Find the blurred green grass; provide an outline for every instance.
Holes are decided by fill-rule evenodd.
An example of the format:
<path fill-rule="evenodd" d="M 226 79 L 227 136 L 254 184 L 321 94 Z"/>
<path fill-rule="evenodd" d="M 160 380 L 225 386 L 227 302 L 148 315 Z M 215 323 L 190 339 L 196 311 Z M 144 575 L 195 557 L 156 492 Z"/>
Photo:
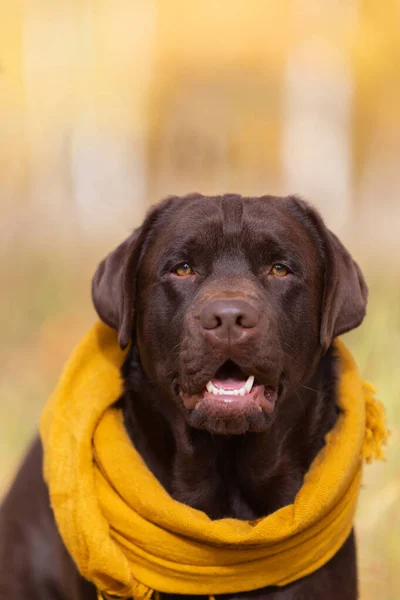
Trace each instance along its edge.
<path fill-rule="evenodd" d="M 83 263 L 79 257 L 21 253 L 13 256 L 13 261 L 2 261 L 0 265 L 0 279 L 3 283 L 0 298 L 0 312 L 4 317 L 0 345 L 0 497 L 7 488 L 29 441 L 35 433 L 43 404 L 56 383 L 63 365 L 74 346 L 95 318 L 90 299 L 90 280 L 96 261 L 86 257 Z M 397 600 L 400 596 L 400 467 L 400 275 L 394 278 L 371 267 L 366 273 L 370 291 L 368 314 L 363 326 L 344 337 L 356 358 L 363 376 L 376 385 L 379 397 L 385 404 L 391 433 L 386 462 L 366 467 L 357 520 L 358 546 L 362 600 Z"/>

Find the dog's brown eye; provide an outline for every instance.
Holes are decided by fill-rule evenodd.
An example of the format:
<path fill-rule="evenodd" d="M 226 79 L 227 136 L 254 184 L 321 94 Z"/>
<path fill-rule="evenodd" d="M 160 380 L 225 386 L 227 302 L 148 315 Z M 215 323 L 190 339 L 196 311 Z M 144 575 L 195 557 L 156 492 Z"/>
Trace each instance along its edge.
<path fill-rule="evenodd" d="M 177 276 L 184 277 L 189 276 L 194 274 L 193 270 L 189 264 L 185 262 L 178 265 L 173 271 Z"/>
<path fill-rule="evenodd" d="M 274 265 L 273 266 L 271 270 L 271 274 L 278 277 L 285 277 L 289 272 L 288 268 L 284 265 L 278 263 Z"/>

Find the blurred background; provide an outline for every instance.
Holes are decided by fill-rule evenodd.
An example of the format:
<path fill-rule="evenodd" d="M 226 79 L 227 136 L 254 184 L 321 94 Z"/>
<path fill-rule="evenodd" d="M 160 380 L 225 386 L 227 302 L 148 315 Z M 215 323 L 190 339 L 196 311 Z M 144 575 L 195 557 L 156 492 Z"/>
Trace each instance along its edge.
<path fill-rule="evenodd" d="M 72 349 L 95 317 L 90 300 L 90 278 L 99 260 L 140 222 L 149 204 L 167 195 L 197 191 L 205 193 L 280 194 L 299 193 L 319 208 L 331 228 L 344 240 L 363 268 L 371 289 L 368 317 L 361 329 L 345 337 L 357 358 L 363 375 L 374 382 L 386 406 L 392 434 L 386 462 L 366 468 L 357 521 L 362 600 L 397 600 L 400 596 L 400 61 L 400 0 L 227 0 L 192 2 L 173 0 L 0 0 L 0 318 L 0 496 L 6 491 L 28 443 L 36 431 L 41 409 Z"/>

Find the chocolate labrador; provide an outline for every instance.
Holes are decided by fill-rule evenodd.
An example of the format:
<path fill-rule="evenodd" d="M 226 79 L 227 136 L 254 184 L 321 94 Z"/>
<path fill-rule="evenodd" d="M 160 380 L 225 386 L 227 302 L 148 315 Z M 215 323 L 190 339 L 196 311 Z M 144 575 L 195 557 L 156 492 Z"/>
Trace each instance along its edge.
<path fill-rule="evenodd" d="M 155 476 L 174 499 L 203 511 L 213 519 L 228 517 L 255 520 L 293 502 L 307 471 L 336 420 L 336 368 L 332 339 L 360 325 L 365 314 L 367 290 L 362 274 L 347 251 L 312 208 L 298 197 L 243 198 L 237 195 L 210 197 L 196 195 L 168 198 L 152 209 L 141 226 L 100 264 L 93 280 L 93 303 L 101 319 L 116 330 L 122 348 L 133 341 L 122 369 L 124 392 L 120 399 L 129 436 Z M 0 597 L 9 600 L 96 600 L 96 590 L 79 576 L 58 535 L 41 472 L 42 454 L 40 442 L 36 440 L 2 506 L 0 521 Z M 266 598 L 270 600 L 357 599 L 355 542 L 353 533 L 332 560 L 316 572 L 283 588 L 270 587 L 247 593 L 227 594 L 223 598 Z"/>

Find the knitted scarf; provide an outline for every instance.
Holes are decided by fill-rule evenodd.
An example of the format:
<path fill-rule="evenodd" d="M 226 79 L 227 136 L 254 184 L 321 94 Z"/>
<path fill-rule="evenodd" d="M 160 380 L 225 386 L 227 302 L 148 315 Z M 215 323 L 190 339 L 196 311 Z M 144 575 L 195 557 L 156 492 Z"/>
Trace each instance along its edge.
<path fill-rule="evenodd" d="M 45 408 L 41 424 L 41 433 L 44 450 L 44 472 L 57 525 L 66 546 L 82 575 L 96 585 L 100 597 L 149 599 L 153 591 L 170 593 L 211 595 L 247 591 L 272 585 L 282 586 L 308 575 L 329 561 L 351 533 L 361 479 L 362 459 L 382 458 L 381 446 L 387 439 L 383 406 L 375 400 L 373 387 L 361 379 L 353 358 L 342 342 L 335 340 L 340 368 L 338 403 L 340 414 L 336 424 L 326 437 L 326 444 L 314 460 L 293 503 L 264 518 L 251 522 L 228 518 L 213 521 L 205 513 L 174 500 L 155 478 L 133 446 L 125 430 L 121 411 L 114 405 L 122 391 L 120 368 L 126 353 L 120 350 L 115 332 L 99 322 L 86 335 L 71 357 L 56 389 Z"/>

